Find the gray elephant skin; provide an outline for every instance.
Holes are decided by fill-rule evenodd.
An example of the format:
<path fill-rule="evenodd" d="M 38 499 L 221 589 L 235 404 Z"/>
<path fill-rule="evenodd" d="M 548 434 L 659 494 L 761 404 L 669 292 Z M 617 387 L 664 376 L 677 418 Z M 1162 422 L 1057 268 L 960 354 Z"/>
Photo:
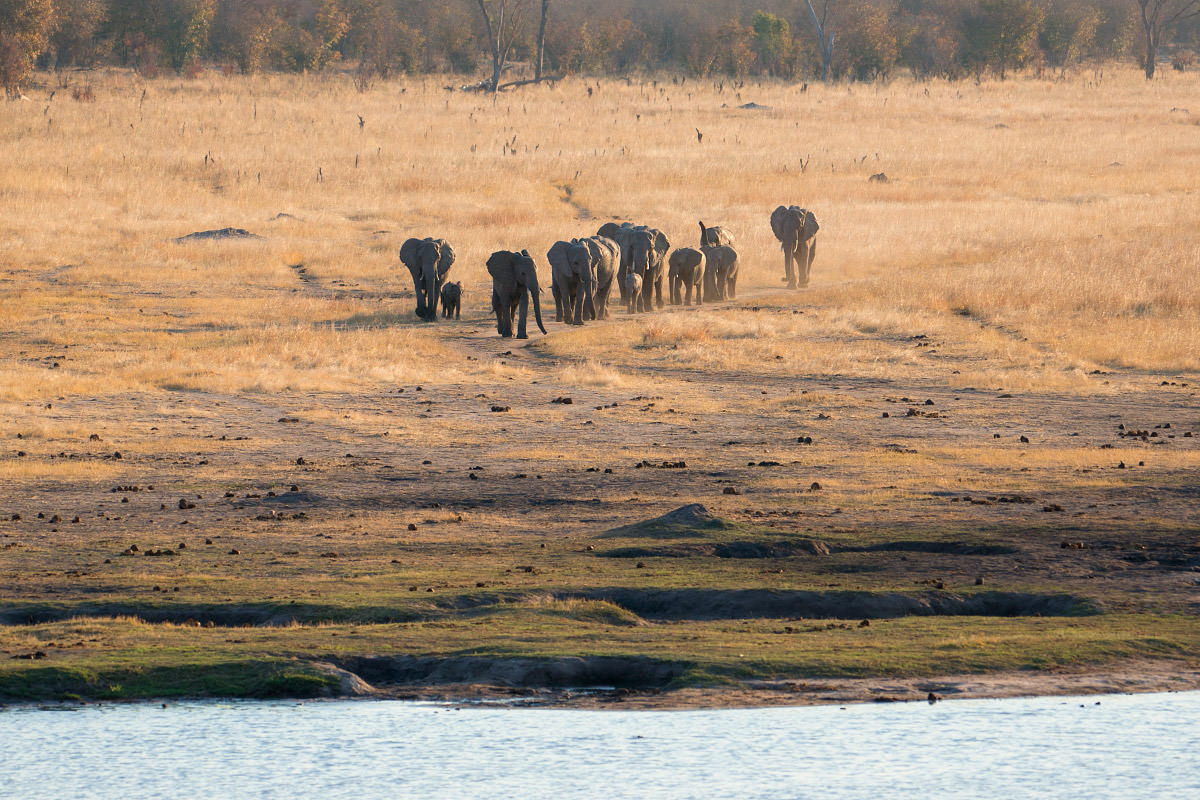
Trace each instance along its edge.
<path fill-rule="evenodd" d="M 643 291 L 649 293 L 648 285 L 652 285 L 654 272 L 658 274 L 658 306 L 662 308 L 661 289 L 661 277 L 664 270 L 664 262 L 671 245 L 665 234 L 660 230 L 643 225 L 638 225 L 628 222 L 609 222 L 601 226 L 597 234 L 615 241 L 620 249 L 620 262 L 616 277 L 623 305 L 628 302 L 627 291 L 624 278 L 631 270 L 635 255 L 640 258 L 644 253 L 635 253 L 635 240 L 642 242 L 641 232 L 649 232 L 651 238 L 649 262 L 649 268 L 645 271 L 651 273 L 651 280 L 646 280 L 646 272 L 642 272 L 644 281 Z"/>
<path fill-rule="evenodd" d="M 517 338 L 528 338 L 526 328 L 529 297 L 532 296 L 535 317 L 539 330 L 545 334 L 540 311 L 539 288 L 534 260 L 525 249 L 519 252 L 501 250 L 493 253 L 485 264 L 493 280 L 492 304 L 497 320 L 497 330 L 502 337 L 513 337 L 513 316 L 519 312 L 516 333 Z"/>
<path fill-rule="evenodd" d="M 607 305 L 620 256 L 619 246 L 613 241 L 601 235 L 556 242 L 547 253 L 552 275 L 552 290 L 556 307 L 556 321 L 579 325 L 588 319 L 603 319 L 607 317 Z"/>
<path fill-rule="evenodd" d="M 812 212 L 794 205 L 786 207 L 781 205 L 772 212 L 770 220 L 773 233 L 780 242 L 784 253 L 785 279 L 788 288 L 803 288 L 808 285 L 812 263 L 815 257 L 816 243 L 815 239 L 819 226 Z"/>
<path fill-rule="evenodd" d="M 462 286 L 461 282 L 447 282 L 442 287 L 440 294 L 444 318 L 449 319 L 452 317 L 459 320 L 461 306 Z"/>
<path fill-rule="evenodd" d="M 683 304 L 689 307 L 692 303 L 693 288 L 696 293 L 696 301 L 699 306 L 703 301 L 703 280 L 706 268 L 705 254 L 700 250 L 694 248 L 686 247 L 674 250 L 669 257 L 668 280 L 670 302 L 675 305 Z"/>
<path fill-rule="evenodd" d="M 701 231 L 699 247 L 724 245 L 732 247 L 735 247 L 735 242 L 730 232 L 725 228 L 718 226 L 706 226 L 703 221 L 699 221 L 700 231 Z"/>
<path fill-rule="evenodd" d="M 704 287 L 704 301 L 736 299 L 736 283 L 739 269 L 737 252 L 731 247 L 724 245 L 702 248 L 705 258 Z"/>
<path fill-rule="evenodd" d="M 628 313 L 633 314 L 642 311 L 648 311 L 649 309 L 643 306 L 642 283 L 642 279 L 640 275 L 635 272 L 631 272 L 625 275 L 624 284 L 625 292 L 628 299 Z"/>
<path fill-rule="evenodd" d="M 446 276 L 455 259 L 454 251 L 444 238 L 409 238 L 402 246 L 399 252 L 400 259 L 410 271 L 413 279 L 416 298 L 416 315 L 423 320 L 432 321 L 436 319 L 441 288 Z"/>

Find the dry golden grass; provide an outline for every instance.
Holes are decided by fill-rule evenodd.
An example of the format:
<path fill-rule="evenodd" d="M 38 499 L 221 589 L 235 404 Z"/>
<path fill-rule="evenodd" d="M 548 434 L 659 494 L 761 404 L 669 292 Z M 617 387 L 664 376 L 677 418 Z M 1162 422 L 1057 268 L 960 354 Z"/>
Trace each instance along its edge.
<path fill-rule="evenodd" d="M 526 247 L 539 256 L 557 238 L 587 233 L 608 218 L 654 222 L 680 244 L 693 242 L 696 218 L 732 228 L 742 253 L 742 294 L 778 287 L 781 259 L 765 218 L 778 202 L 801 202 L 817 210 L 823 225 L 812 290 L 799 299 L 834 310 L 827 325 L 794 329 L 811 343 L 789 368 L 827 372 L 838 357 L 873 375 L 905 366 L 905 360 L 867 348 L 844 353 L 847 328 L 901 336 L 952 323 L 954 314 L 1047 352 L 1052 364 L 1039 370 L 1024 347 L 1012 357 L 1054 387 L 1072 383 L 1057 372 L 1108 366 L 1170 371 L 1200 370 L 1200 241 L 1189 229 L 1198 211 L 1189 159 L 1191 115 L 1173 110 L 1195 91 L 1195 78 L 1177 74 L 1148 85 L 1130 69 L 1060 80 L 831 86 L 749 85 L 738 92 L 692 81 L 605 81 L 590 98 L 579 80 L 493 97 L 444 91 L 436 78 L 399 79 L 360 95 L 342 75 L 175 78 L 149 82 L 119 71 L 95 81 L 96 103 L 73 103 L 63 91 L 47 102 L 13 103 L 0 128 L 12 154 L 0 168 L 4 197 L 0 320 L 10 344 L 0 370 L 0 391 L 9 399 L 130 390 L 307 391 L 446 376 L 445 370 L 424 368 L 445 354 L 423 328 L 411 336 L 407 278 L 394 253 L 408 235 L 443 234 L 455 244 L 469 311 L 485 326 L 489 294 L 483 263 L 492 249 Z M 767 356 L 781 354 L 776 323 L 707 320 L 647 322 L 644 343 L 671 342 L 705 369 L 738 359 L 749 339 Z M 177 235 L 228 225 L 249 228 L 264 240 L 175 244 Z M 66 345 L 85 349 L 53 376 L 32 362 Z M 870 184 L 865 178 L 882 170 L 891 182 Z M 1015 366 L 1002 383 L 1019 385 Z M 770 110 L 737 109 L 750 100 Z"/>

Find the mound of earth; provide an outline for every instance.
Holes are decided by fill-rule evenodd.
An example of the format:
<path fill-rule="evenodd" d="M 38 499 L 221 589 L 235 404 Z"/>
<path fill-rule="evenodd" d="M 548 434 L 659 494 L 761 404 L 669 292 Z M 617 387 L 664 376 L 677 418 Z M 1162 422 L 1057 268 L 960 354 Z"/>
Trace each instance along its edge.
<path fill-rule="evenodd" d="M 187 235 L 175 238 L 174 241 L 178 243 L 197 240 L 214 239 L 260 239 L 261 237 L 246 230 L 238 228 L 229 227 L 225 228 L 195 232 Z"/>
<path fill-rule="evenodd" d="M 605 531 L 604 537 L 682 538 L 691 537 L 704 537 L 708 531 L 733 529 L 735 525 L 728 521 L 710 514 L 706 507 L 698 503 L 683 506 L 658 517 Z"/>

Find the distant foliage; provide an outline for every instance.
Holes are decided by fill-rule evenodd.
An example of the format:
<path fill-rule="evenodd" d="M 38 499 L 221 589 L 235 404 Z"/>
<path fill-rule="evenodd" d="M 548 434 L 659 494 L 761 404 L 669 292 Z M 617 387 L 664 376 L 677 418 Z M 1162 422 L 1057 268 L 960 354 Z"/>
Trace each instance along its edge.
<path fill-rule="evenodd" d="M 48 36 L 53 24 L 53 8 L 51 0 L 0 0 L 0 80 L 9 98 L 20 96 L 20 83 L 31 69 L 35 60 L 48 46 Z"/>
<path fill-rule="evenodd" d="M 884 79 L 891 74 L 899 60 L 900 51 L 897 24 L 887 7 L 869 2 L 858 2 L 853 8 L 846 25 L 842 27 L 841 43 L 835 54 L 835 74 L 846 75 L 860 81 Z"/>
<path fill-rule="evenodd" d="M 116 63 L 150 76 L 167 69 L 190 75 L 212 65 L 227 73 L 267 70 L 310 71 L 337 65 L 353 73 L 360 88 L 368 88 L 373 78 L 400 73 L 476 73 L 493 58 L 477 0 L 0 0 L 0 75 L 10 96 L 34 63 L 50 69 Z M 1070 69 L 1091 60 L 1112 58 L 1145 61 L 1147 43 L 1136 0 L 831 0 L 824 24 L 835 40 L 829 65 L 831 80 L 884 81 L 902 70 L 920 79 L 989 74 L 1005 77 L 1016 69 Z M 550 0 L 543 67 L 547 74 L 623 75 L 663 70 L 704 78 L 764 76 L 796 81 L 820 78 L 823 66 L 807 4 L 801 0 L 708 0 Z M 506 0 L 510 12 L 506 66 L 527 72 L 537 50 L 540 0 Z M 1162 45 L 1170 53 L 1200 45 L 1199 16 L 1177 19 L 1165 29 Z M 1159 0 L 1179 4 L 1200 0 Z M 814 0 L 822 14 L 825 0 Z"/>
<path fill-rule="evenodd" d="M 977 73 L 990 68 L 1003 80 L 1008 72 L 1026 66 L 1038 53 L 1036 47 L 1039 28 L 1044 18 L 1044 11 L 1027 0 L 983 0 L 976 12 L 968 15 L 964 24 L 965 36 L 964 55 L 967 65 Z"/>

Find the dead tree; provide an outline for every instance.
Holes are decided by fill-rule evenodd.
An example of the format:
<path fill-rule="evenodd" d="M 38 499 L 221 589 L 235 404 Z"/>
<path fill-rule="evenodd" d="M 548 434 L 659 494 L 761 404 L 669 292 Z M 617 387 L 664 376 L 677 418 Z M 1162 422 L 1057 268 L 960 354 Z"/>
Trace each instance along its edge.
<path fill-rule="evenodd" d="M 821 59 L 822 81 L 827 81 L 829 76 L 829 70 L 832 60 L 834 44 L 834 33 L 827 31 L 826 25 L 829 8 L 830 0 L 824 0 L 822 11 L 819 18 L 811 0 L 806 0 L 807 5 L 814 27 Z"/>
<path fill-rule="evenodd" d="M 507 63 L 508 56 L 517 34 L 526 6 L 526 0 L 476 0 L 485 22 L 492 63 L 492 77 L 485 87 L 493 92 L 499 91 L 501 78 Z"/>
<path fill-rule="evenodd" d="M 1200 15 L 1200 0 L 1135 0 L 1140 10 L 1140 15 L 1144 30 L 1146 49 L 1144 68 L 1146 80 L 1154 78 L 1158 53 L 1163 33 L 1169 30 L 1182 21 Z"/>

